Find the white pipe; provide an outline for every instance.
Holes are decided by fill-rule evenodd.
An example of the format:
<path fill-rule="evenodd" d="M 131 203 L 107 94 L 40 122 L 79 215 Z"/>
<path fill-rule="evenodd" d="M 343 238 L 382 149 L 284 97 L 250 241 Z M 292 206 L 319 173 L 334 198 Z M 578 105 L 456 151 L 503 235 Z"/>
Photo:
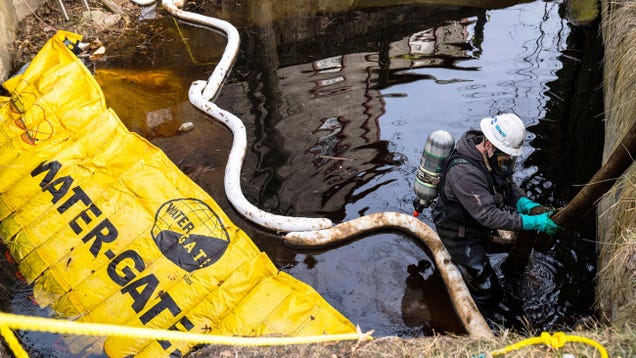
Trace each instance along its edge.
<path fill-rule="evenodd" d="M 282 232 L 316 230 L 328 228 L 333 225 L 330 220 L 322 218 L 314 218 L 294 217 L 275 215 L 264 211 L 251 204 L 243 195 L 240 184 L 241 167 L 246 153 L 247 143 L 245 126 L 234 114 L 220 108 L 215 104 L 203 98 L 201 94 L 206 85 L 206 81 L 194 81 L 190 88 L 189 97 L 193 105 L 205 112 L 211 114 L 219 121 L 229 127 L 233 134 L 233 142 L 225 172 L 224 183 L 226 194 L 235 208 L 250 221 L 273 230 Z"/>
<path fill-rule="evenodd" d="M 452 261 L 450 255 L 435 231 L 415 217 L 402 213 L 386 212 L 367 215 L 336 225 L 331 228 L 312 232 L 289 232 L 284 237 L 286 244 L 297 247 L 316 247 L 332 245 L 348 239 L 354 236 L 383 229 L 396 229 L 404 231 L 420 239 L 429 249 L 433 255 L 437 267 L 441 274 L 456 312 L 470 336 L 477 339 L 494 337 L 492 332 L 476 305 L 459 271 Z"/>
<path fill-rule="evenodd" d="M 224 181 L 225 191 L 230 202 L 239 213 L 252 222 L 269 229 L 280 232 L 316 230 L 323 229 L 333 226 L 331 220 L 324 218 L 293 217 L 277 215 L 261 210 L 248 201 L 243 194 L 240 184 L 242 166 L 247 150 L 246 130 L 241 120 L 230 112 L 222 109 L 212 102 L 216 97 L 235 61 L 239 49 L 240 39 L 237 29 L 229 22 L 181 10 L 175 6 L 174 0 L 163 0 L 162 5 L 170 14 L 180 19 L 220 30 L 227 35 L 228 43 L 222 57 L 207 81 L 196 81 L 192 83 L 189 92 L 189 99 L 194 106 L 226 125 L 233 133 L 233 142 L 225 172 Z"/>
<path fill-rule="evenodd" d="M 130 0 L 133 2 L 139 5 L 144 6 L 148 6 L 153 4 L 158 0 Z"/>
<path fill-rule="evenodd" d="M 208 79 L 206 85 L 201 94 L 202 98 L 207 101 L 213 101 L 218 94 L 220 89 L 223 85 L 235 61 L 239 50 L 240 42 L 240 37 L 237 29 L 230 23 L 226 21 L 194 13 L 181 10 L 175 4 L 175 0 L 163 0 L 162 5 L 171 15 L 183 20 L 219 30 L 227 36 L 227 44 L 222 56 L 214 70 Z M 208 113 L 215 117 L 214 114 Z"/>

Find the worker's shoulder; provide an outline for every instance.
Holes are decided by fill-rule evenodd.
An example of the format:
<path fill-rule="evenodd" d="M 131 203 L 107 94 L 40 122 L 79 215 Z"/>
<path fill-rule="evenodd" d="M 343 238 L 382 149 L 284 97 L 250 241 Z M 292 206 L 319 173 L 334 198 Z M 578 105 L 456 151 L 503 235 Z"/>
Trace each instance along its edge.
<path fill-rule="evenodd" d="M 456 156 L 451 156 L 447 165 L 449 169 L 454 167 L 457 166 L 469 166 L 474 167 L 479 169 L 481 165 L 481 164 L 478 160 L 462 155 L 454 155 Z"/>
<path fill-rule="evenodd" d="M 480 163 L 475 160 L 461 156 L 456 156 L 458 157 L 451 158 L 448 163 L 448 176 L 452 177 L 459 178 L 466 175 L 483 175 L 483 170 Z"/>
<path fill-rule="evenodd" d="M 459 164 L 472 164 L 470 160 L 464 157 L 460 156 L 456 156 L 456 157 L 450 159 L 450 160 L 448 164 L 449 167 L 452 167 Z"/>

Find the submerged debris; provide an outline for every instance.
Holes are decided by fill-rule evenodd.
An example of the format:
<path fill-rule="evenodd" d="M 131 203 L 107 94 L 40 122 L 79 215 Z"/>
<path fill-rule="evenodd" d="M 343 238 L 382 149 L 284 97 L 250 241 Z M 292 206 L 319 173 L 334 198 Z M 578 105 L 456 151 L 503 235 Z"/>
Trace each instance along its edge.
<path fill-rule="evenodd" d="M 181 132 L 187 132 L 193 129 L 194 128 L 194 124 L 191 122 L 186 122 L 180 125 L 179 130 Z"/>

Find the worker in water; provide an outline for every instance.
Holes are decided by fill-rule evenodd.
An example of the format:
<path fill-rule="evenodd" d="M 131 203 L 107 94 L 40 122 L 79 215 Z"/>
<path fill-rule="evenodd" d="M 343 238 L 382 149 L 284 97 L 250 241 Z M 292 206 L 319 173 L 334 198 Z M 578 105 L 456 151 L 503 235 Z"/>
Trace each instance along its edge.
<path fill-rule="evenodd" d="M 513 183 L 512 176 L 516 158 L 522 153 L 522 146 L 525 135 L 525 126 L 517 115 L 510 113 L 480 120 L 480 130 L 469 130 L 462 135 L 444 166 L 439 183 L 439 193 L 432 214 L 437 231 L 455 263 L 461 272 L 475 302 L 486 319 L 492 324 L 514 325 L 519 303 L 504 293 L 486 254 L 495 230 L 519 231 L 524 230 L 535 230 L 553 235 L 561 228 L 550 219 L 550 211 L 537 215 L 529 215 L 531 209 L 540 205 L 527 198 L 522 190 Z"/>

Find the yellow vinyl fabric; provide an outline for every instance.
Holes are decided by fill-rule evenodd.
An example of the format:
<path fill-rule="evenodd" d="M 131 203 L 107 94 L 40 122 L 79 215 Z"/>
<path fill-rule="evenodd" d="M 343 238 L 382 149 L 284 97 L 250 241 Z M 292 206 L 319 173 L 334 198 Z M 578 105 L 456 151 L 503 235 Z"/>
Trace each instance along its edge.
<path fill-rule="evenodd" d="M 57 316 L 76 320 L 220 335 L 263 336 L 268 335 L 291 336 L 354 333 L 356 328 L 309 286 L 278 270 L 242 230 L 235 226 L 211 197 L 186 176 L 157 148 L 125 127 L 114 112 L 106 107 L 102 91 L 91 74 L 71 50 L 81 36 L 60 30 L 40 51 L 25 70 L 3 83 L 12 97 L 0 97 L 0 236 L 28 283 L 33 285 L 35 299 L 38 305 L 51 307 Z M 77 351 L 97 346 L 114 358 L 135 355 L 151 357 L 183 355 L 192 348 L 188 343 L 116 338 L 93 337 L 89 339 L 68 338 L 68 345 Z"/>

